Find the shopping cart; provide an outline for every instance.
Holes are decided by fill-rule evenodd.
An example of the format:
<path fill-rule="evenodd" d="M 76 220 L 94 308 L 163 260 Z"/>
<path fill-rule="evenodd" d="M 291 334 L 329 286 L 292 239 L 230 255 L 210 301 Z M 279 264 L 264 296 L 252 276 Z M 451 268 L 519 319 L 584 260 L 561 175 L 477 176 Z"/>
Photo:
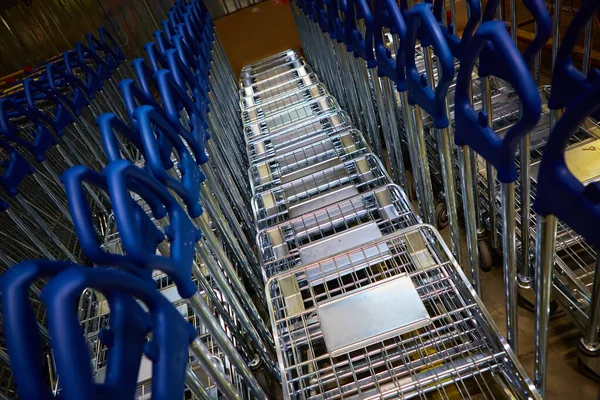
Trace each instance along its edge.
<path fill-rule="evenodd" d="M 243 72 L 258 72 L 263 71 L 277 65 L 284 64 L 294 60 L 300 58 L 298 52 L 294 49 L 289 49 L 273 55 L 250 64 L 245 65 L 241 70 Z"/>
<path fill-rule="evenodd" d="M 283 154 L 277 157 L 269 158 L 250 167 L 249 174 L 251 186 L 253 193 L 258 193 L 302 177 L 367 153 L 369 149 L 360 131 L 353 129 L 342 133 L 330 136 L 326 139 L 313 143 Z"/>
<path fill-rule="evenodd" d="M 257 232 L 257 238 L 265 280 L 277 274 L 300 266 L 307 265 L 382 237 L 420 222 L 412 210 L 410 203 L 399 186 L 391 184 L 348 199 Z"/>
<path fill-rule="evenodd" d="M 290 125 L 286 128 L 275 134 L 261 136 L 249 142 L 247 146 L 247 155 L 251 165 L 254 165 L 267 159 L 277 157 L 283 154 L 294 151 L 309 144 L 328 138 L 330 136 L 346 131 L 351 128 L 351 121 L 348 115 L 344 111 L 339 110 L 328 115 L 313 118 L 305 122 Z"/>
<path fill-rule="evenodd" d="M 340 201 L 385 185 L 392 182 L 379 159 L 372 154 L 367 154 L 361 157 L 342 163 L 255 195 L 252 199 L 252 207 L 258 231 L 307 213 L 336 203 Z"/>
<path fill-rule="evenodd" d="M 286 398 L 319 396 L 332 397 L 352 396 L 401 397 L 425 396 L 490 397 L 540 398 L 517 360 L 437 232 L 429 225 L 417 225 L 319 262 L 282 273 L 271 278 L 267 284 L 267 292 Z"/>
<path fill-rule="evenodd" d="M 287 96 L 300 90 L 321 83 L 317 77 L 316 74 L 312 73 L 282 84 L 271 87 L 262 91 L 256 91 L 252 89 L 245 88 L 240 90 L 240 107 L 243 111 L 261 104 L 262 102 L 274 100 Z"/>

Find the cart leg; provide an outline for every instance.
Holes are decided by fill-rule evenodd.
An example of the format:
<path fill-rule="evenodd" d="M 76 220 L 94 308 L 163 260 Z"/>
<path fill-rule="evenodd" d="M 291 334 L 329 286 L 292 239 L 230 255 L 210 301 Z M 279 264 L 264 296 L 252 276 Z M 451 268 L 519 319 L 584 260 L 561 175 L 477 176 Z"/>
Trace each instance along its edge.
<path fill-rule="evenodd" d="M 586 375 L 600 381 L 600 343 L 598 339 L 598 333 L 600 321 L 600 254 L 597 254 L 592 291 L 592 298 L 588 323 L 585 335 L 581 340 L 578 347 L 579 353 L 579 360 L 585 370 Z"/>
<path fill-rule="evenodd" d="M 506 318 L 507 332 L 507 340 L 514 353 L 518 356 L 518 333 L 517 310 L 517 295 L 518 291 L 517 280 L 516 228 L 515 195 L 515 188 L 514 183 L 502 183 L 502 227 L 503 249 L 504 255 L 503 260 L 505 295 Z"/>
<path fill-rule="evenodd" d="M 459 160 L 461 167 L 461 173 L 463 200 L 463 204 L 465 219 L 466 234 L 468 250 L 470 270 L 470 280 L 473 287 L 477 294 L 481 297 L 481 287 L 479 261 L 479 257 L 477 243 L 477 217 L 475 213 L 475 201 L 473 188 L 474 184 L 473 180 L 471 157 L 471 150 L 466 146 L 462 146 L 459 150 Z"/>

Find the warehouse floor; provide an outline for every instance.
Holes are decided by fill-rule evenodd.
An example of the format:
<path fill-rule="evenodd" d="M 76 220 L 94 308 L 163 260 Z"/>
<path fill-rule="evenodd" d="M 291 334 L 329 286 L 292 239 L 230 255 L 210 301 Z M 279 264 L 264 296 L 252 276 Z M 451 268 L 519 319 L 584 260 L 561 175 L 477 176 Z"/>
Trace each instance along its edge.
<path fill-rule="evenodd" d="M 300 48 L 300 43 L 289 7 L 283 0 L 275 0 L 263 2 L 214 21 L 217 31 L 235 74 L 239 74 L 241 67 L 249 63 L 290 48 Z M 563 312 L 558 312 L 551 321 L 548 390 L 546 398 L 550 400 L 557 399 L 600 400 L 600 384 L 585 377 L 578 371 L 576 346 L 581 335 Z M 501 265 L 497 265 L 489 272 L 482 274 L 483 300 L 490 313 L 501 331 L 505 332 L 503 280 Z M 519 358 L 530 377 L 533 377 L 534 315 L 530 312 L 519 308 Z M 466 242 L 463 237 L 463 256 L 467 259 Z M 448 242 L 449 236 L 447 228 L 441 233 Z"/>

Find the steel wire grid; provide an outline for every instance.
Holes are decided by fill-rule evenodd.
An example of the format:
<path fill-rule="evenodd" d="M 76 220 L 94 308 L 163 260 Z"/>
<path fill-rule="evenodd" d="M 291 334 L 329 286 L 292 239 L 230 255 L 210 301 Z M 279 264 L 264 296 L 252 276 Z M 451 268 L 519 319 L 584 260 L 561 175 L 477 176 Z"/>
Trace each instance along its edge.
<path fill-rule="evenodd" d="M 264 137 L 279 134 L 283 132 L 288 132 L 314 120 L 316 118 L 325 118 L 341 109 L 333 96 L 323 96 L 305 103 L 299 104 L 279 114 L 276 114 L 260 122 L 251 123 L 244 126 L 244 133 L 247 143 L 251 142 Z"/>
<path fill-rule="evenodd" d="M 270 99 L 261 103 L 261 104 L 247 109 L 242 112 L 242 116 L 243 124 L 246 125 L 270 118 L 272 116 L 283 113 L 288 109 L 292 108 L 298 105 L 328 94 L 326 89 L 322 84 L 319 83 L 307 86 L 294 92 L 288 92 L 285 96 L 281 96 L 274 99 Z"/>
<path fill-rule="evenodd" d="M 266 285 L 272 323 L 284 385 L 284 398 L 370 399 L 413 398 L 540 398 L 517 360 L 435 229 L 425 225 L 419 225 L 385 237 L 377 241 L 315 264 L 295 269 L 271 278 Z M 377 336 L 369 339 L 366 344 L 356 343 L 354 350 L 334 355 L 326 348 L 319 308 L 334 300 L 339 301 L 359 290 L 375 288 L 384 280 L 388 281 L 409 276 L 429 317 L 425 325 L 398 335 Z M 368 316 L 355 315 L 359 319 Z"/>
<path fill-rule="evenodd" d="M 391 233 L 420 223 L 420 218 L 416 216 L 405 194 L 399 186 L 391 184 L 343 201 L 330 206 L 260 231 L 257 235 L 257 243 L 260 251 L 262 268 L 265 280 L 277 274 L 302 265 L 307 265 L 324 258 L 379 238 Z"/>
<path fill-rule="evenodd" d="M 247 79 L 240 83 L 240 92 L 244 93 L 244 96 L 248 96 L 257 93 L 269 91 L 278 87 L 281 88 L 276 90 L 280 92 L 282 86 L 290 88 L 290 83 L 296 80 L 313 74 L 313 70 L 309 65 L 305 65 L 300 68 L 289 70 L 278 75 L 273 76 L 267 79 L 258 81 L 251 79 Z"/>
<path fill-rule="evenodd" d="M 10 364 L 3 358 L 5 357 L 0 357 L 0 399 L 16 399 L 18 395 L 17 394 L 15 383 L 13 379 L 12 370 Z"/>
<path fill-rule="evenodd" d="M 281 52 L 266 58 L 260 60 L 242 67 L 241 72 L 242 74 L 247 72 L 254 73 L 259 73 L 268 70 L 273 67 L 278 65 L 285 64 L 290 62 L 301 58 L 295 49 L 288 49 L 288 50 Z"/>
<path fill-rule="evenodd" d="M 298 58 L 287 62 L 282 64 L 273 65 L 260 71 L 242 71 L 240 74 L 240 83 L 244 86 L 251 86 L 245 83 L 248 81 L 255 82 L 259 82 L 266 81 L 272 78 L 288 72 L 288 71 L 296 69 L 303 67 L 307 65 L 306 61 L 302 58 Z"/>
<path fill-rule="evenodd" d="M 262 161 L 268 158 L 276 157 L 299 149 L 314 142 L 325 140 L 334 135 L 351 128 L 352 124 L 349 116 L 345 111 L 338 110 L 330 114 L 322 116 L 318 116 L 311 119 L 297 124 L 293 124 L 275 134 L 258 136 L 247 144 L 247 154 L 251 165 Z"/>
<path fill-rule="evenodd" d="M 18 185 L 19 194 L 13 197 L 4 194 L 3 196 L 10 206 L 7 211 L 14 213 L 27 229 L 22 231 L 26 235 L 33 235 L 34 239 L 42 243 L 52 256 L 59 260 L 70 259 L 69 253 L 84 264 L 86 259 L 79 245 L 77 237 L 73 229 L 64 192 L 60 192 L 58 187 L 54 181 L 47 178 L 42 173 L 36 172 L 35 174 L 26 176 Z M 4 149 L 0 149 L 0 164 L 7 162 L 9 155 Z M 11 253 L 12 249 L 4 249 L 5 253 L 10 255 L 15 260 L 24 260 L 16 257 L 16 253 Z M 7 229 L 14 227 L 22 229 L 14 224 L 6 224 Z M 20 248 L 25 254 L 30 253 L 31 249 Z M 5 173 L 4 167 L 0 167 L 1 175 Z M 17 234 L 15 230 L 11 230 L 11 234 Z M 59 243 L 53 240 L 53 235 Z M 2 214 L 6 215 L 6 211 Z M 31 242 L 27 241 L 23 244 Z"/>
<path fill-rule="evenodd" d="M 249 174 L 252 192 L 254 194 L 305 176 L 328 167 L 359 156 L 368 152 L 369 148 L 360 131 L 353 129 L 300 148 L 275 158 L 270 158 L 249 168 Z"/>
<path fill-rule="evenodd" d="M 574 316 L 579 328 L 584 330 L 587 324 L 592 293 L 592 287 L 595 269 L 596 249 L 585 241 L 582 237 L 572 230 L 563 221 L 558 221 L 556 243 L 554 285 L 561 297 L 559 301 L 570 314 Z M 549 118 L 547 108 L 538 126 L 530 133 L 531 141 L 530 163 L 532 172 L 532 178 L 530 184 L 532 202 L 535 198 L 537 182 L 537 168 L 540 163 L 549 132 Z M 600 135 L 600 126 L 595 122 L 589 119 L 570 137 L 567 147 L 567 152 L 593 143 Z M 482 209 L 487 215 L 484 221 L 488 229 L 491 229 L 489 216 L 490 210 L 487 188 L 487 181 L 485 167 L 479 164 L 479 183 L 482 199 Z M 519 180 L 515 184 L 516 192 L 517 250 L 518 254 L 517 261 L 521 265 L 522 259 L 520 205 L 521 201 Z M 531 210 L 530 215 L 530 257 L 533 262 L 536 235 L 537 223 L 536 214 Z M 501 239 L 502 229 L 500 215 L 500 196 L 495 199 L 495 209 L 499 218 L 496 230 Z M 496 193 L 500 193 L 500 183 L 496 180 Z M 517 168 L 520 166 L 517 158 Z"/>
<path fill-rule="evenodd" d="M 265 135 L 275 134 L 280 130 L 289 127 L 289 125 L 309 120 L 315 116 L 319 116 L 334 110 L 339 110 L 340 108 L 334 97 L 326 95 L 301 103 L 298 103 L 291 106 L 278 113 L 273 114 L 261 120 L 254 121 L 244 125 L 244 132 L 248 141 L 255 139 L 258 134 Z"/>
<path fill-rule="evenodd" d="M 284 82 L 269 88 L 259 91 L 256 85 L 239 90 L 240 100 L 240 108 L 243 110 L 260 105 L 264 102 L 280 98 L 312 85 L 320 83 L 317 75 L 313 73 L 309 73 Z"/>
<path fill-rule="evenodd" d="M 334 166 L 255 195 L 252 197 L 251 204 L 257 228 L 259 230 L 324 207 L 392 182 L 379 159 L 374 155 L 370 153 L 360 157 Z"/>

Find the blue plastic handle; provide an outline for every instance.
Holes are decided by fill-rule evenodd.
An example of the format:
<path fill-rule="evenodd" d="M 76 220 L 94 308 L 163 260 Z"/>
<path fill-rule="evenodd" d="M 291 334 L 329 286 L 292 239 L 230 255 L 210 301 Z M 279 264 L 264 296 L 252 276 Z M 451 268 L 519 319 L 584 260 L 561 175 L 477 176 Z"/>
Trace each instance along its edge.
<path fill-rule="evenodd" d="M 368 4 L 366 0 L 347 0 L 344 16 L 344 20 L 346 36 L 346 40 L 351 44 L 355 57 L 359 57 L 365 60 L 368 68 L 373 68 L 377 65 L 373 48 L 373 41 L 374 19 Z M 356 18 L 363 18 L 366 29 L 364 37 L 358 30 L 356 22 Z"/>
<path fill-rule="evenodd" d="M 123 62 L 126 58 L 120 46 L 114 38 L 106 29 L 103 25 L 98 29 L 100 36 L 101 40 L 105 45 L 109 49 L 110 49 L 113 56 L 117 60 L 119 64 Z"/>
<path fill-rule="evenodd" d="M 163 55 L 163 50 L 153 42 L 149 42 L 144 45 L 144 48 L 148 56 L 150 62 L 150 66 L 154 72 L 163 68 L 167 68 L 168 66 L 167 62 Z"/>
<path fill-rule="evenodd" d="M 112 113 L 105 113 L 96 119 L 96 124 L 98 125 L 102 139 L 104 151 L 109 162 L 123 158 L 121 152 L 121 144 L 132 144 L 137 150 L 141 152 L 142 156 L 145 156 L 144 149 L 141 139 L 138 133 Z M 119 137 L 123 137 L 126 141 L 121 140 Z M 117 132 L 120 136 L 117 137 Z M 133 162 L 134 160 L 128 160 Z"/>
<path fill-rule="evenodd" d="M 200 185 L 206 179 L 198 167 L 196 161 L 186 147 L 180 136 L 185 134 L 183 128 L 178 132 L 150 106 L 142 106 L 136 112 L 136 118 L 139 122 L 139 131 L 146 150 L 146 163 L 153 175 L 164 185 L 175 192 L 183 201 L 188 210 L 190 217 L 195 218 L 201 215 L 203 211 L 200 202 Z M 161 135 L 167 139 L 178 156 L 178 169 L 181 176 L 181 181 L 168 174 L 168 169 L 163 165 L 158 139 Z"/>
<path fill-rule="evenodd" d="M 53 399 L 50 389 L 46 387 L 41 360 L 43 355 L 38 325 L 30 303 L 30 287 L 39 279 L 48 279 L 71 268 L 83 268 L 70 263 L 39 260 L 24 261 L 13 267 L 0 278 L 0 288 L 3 298 L 3 326 L 14 376 L 21 398 Z M 111 290 L 104 293 L 110 306 L 110 328 L 104 328 L 99 337 L 108 348 L 106 375 L 103 385 L 93 389 L 106 394 L 110 393 L 113 399 L 129 399 L 134 396 L 137 384 L 137 377 L 147 333 L 150 329 L 150 320 L 131 296 L 126 296 Z M 70 371 L 59 371 L 62 377 L 64 373 L 81 378 L 79 369 L 70 368 Z M 66 304 L 75 315 L 72 304 Z M 62 338 L 52 338 L 53 342 L 63 340 Z M 90 386 L 94 380 L 89 379 Z"/>
<path fill-rule="evenodd" d="M 598 235 L 598 224 L 600 220 L 600 186 L 598 182 L 592 182 L 585 184 L 579 181 L 569 169 L 565 159 L 565 150 L 571 136 L 588 116 L 593 115 L 600 110 L 600 82 L 596 81 L 569 105 L 561 118 L 559 119 L 549 137 L 545 147 L 538 175 L 537 194 L 532 208 L 540 215 L 554 215 L 564 222 L 571 228 L 582 236 L 593 246 L 600 247 L 600 235 Z"/>
<path fill-rule="evenodd" d="M 455 33 L 455 27 L 449 24 L 447 28 L 444 24 L 445 15 L 442 15 L 443 7 L 443 0 L 435 0 L 433 9 L 434 15 L 438 21 L 446 39 L 452 55 L 456 58 L 460 58 L 466 49 L 481 18 L 481 5 L 479 0 L 466 0 L 467 5 L 469 8 L 469 17 L 460 38 Z"/>
<path fill-rule="evenodd" d="M 77 42 L 76 45 L 75 50 L 81 64 L 80 65 L 86 72 L 93 75 L 102 82 L 110 77 L 111 73 L 108 67 L 102 58 L 97 55 L 97 53 L 86 46 L 81 42 Z M 95 64 L 95 68 L 90 67 L 85 60 L 92 60 Z"/>
<path fill-rule="evenodd" d="M 133 126 L 136 126 L 136 122 L 133 118 L 133 114 L 139 105 L 150 105 L 156 108 L 160 108 L 160 106 L 154 98 L 148 95 L 151 91 L 149 87 L 148 76 L 152 77 L 153 73 L 145 65 L 143 59 L 135 59 L 134 61 L 140 61 L 142 65 L 140 67 L 141 70 L 148 69 L 137 75 L 142 78 L 138 80 L 146 87 L 146 90 L 142 90 L 133 79 L 124 79 L 118 85 L 130 120 Z"/>
<path fill-rule="evenodd" d="M 374 40 L 378 72 L 380 76 L 386 77 L 393 81 L 400 92 L 406 91 L 407 87 L 405 69 L 405 52 L 401 50 L 396 53 L 396 59 L 393 58 L 390 51 L 385 46 L 383 40 L 383 27 L 388 28 L 392 34 L 398 35 L 402 42 L 406 39 L 407 28 L 401 12 L 395 0 L 376 0 L 375 4 L 374 35 Z"/>
<path fill-rule="evenodd" d="M 0 139 L 0 146 L 8 156 L 8 160 L 2 160 L 2 163 L 0 171 L 0 184 L 5 190 L 10 197 L 15 196 L 20 193 L 18 188 L 22 181 L 28 176 L 35 173 L 35 169 L 26 161 L 24 157 L 19 154 L 17 150 L 13 148 L 10 144 Z"/>
<path fill-rule="evenodd" d="M 563 38 L 555 61 L 552 78 L 552 88 L 548 103 L 550 109 L 559 109 L 567 107 L 579 96 L 586 90 L 594 86 L 600 76 L 600 71 L 594 67 L 586 77 L 574 64 L 573 55 L 575 46 L 580 33 L 590 19 L 595 15 L 600 7 L 600 2 L 592 0 L 587 0 L 581 6 L 569 25 Z M 600 119 L 600 112 L 595 111 L 590 115 L 596 119 Z"/>
<path fill-rule="evenodd" d="M 179 53 L 176 49 L 169 49 L 164 54 L 167 59 L 168 64 L 168 68 L 172 73 L 175 80 L 182 88 L 191 90 L 196 100 L 197 105 L 205 114 L 208 113 L 208 95 L 209 87 L 207 78 L 204 78 L 199 74 L 195 76 L 192 72 L 181 60 Z M 209 125 L 205 125 L 206 128 Z"/>
<path fill-rule="evenodd" d="M 79 61 L 78 57 L 76 52 L 64 52 L 63 57 L 64 61 L 66 70 L 69 75 L 76 77 L 76 75 L 73 70 L 74 67 L 79 67 L 85 74 L 85 82 L 82 83 L 91 99 L 94 98 L 95 94 L 102 88 L 103 81 L 95 74 L 90 72 L 90 70 L 84 62 Z"/>
<path fill-rule="evenodd" d="M 97 234 L 94 228 L 94 215 L 89 204 L 85 186 L 108 193 L 108 184 L 105 176 L 86 167 L 80 166 L 75 166 L 64 172 L 61 176 L 61 180 L 64 184 L 70 213 L 72 217 L 74 229 L 82 249 L 87 257 L 97 265 L 114 265 L 124 269 L 145 279 L 152 279 L 151 270 L 139 268 L 132 259 L 124 255 L 109 253 L 105 251 L 97 239 Z M 164 235 L 145 214 L 143 210 L 136 203 L 131 210 L 135 226 L 145 232 L 140 239 L 144 241 L 144 247 L 149 251 L 155 251 L 157 247 L 164 239 Z M 155 217 L 160 218 L 166 216 L 166 210 L 159 200 L 154 198 L 148 193 L 145 198 Z M 138 192 L 144 187 L 137 187 Z"/>
<path fill-rule="evenodd" d="M 172 77 L 170 71 L 164 70 L 157 72 L 155 76 L 158 84 L 162 99 L 166 112 L 166 116 L 174 127 L 181 131 L 185 131 L 184 135 L 184 139 L 190 146 L 199 165 L 206 163 L 209 160 L 206 152 L 206 142 L 210 137 L 204 126 L 203 116 L 202 112 L 182 88 Z M 190 132 L 188 132 L 181 124 L 179 119 L 181 110 L 185 110 L 189 118 Z"/>
<path fill-rule="evenodd" d="M 0 132 L 11 142 L 18 143 L 24 147 L 35 157 L 36 161 L 41 162 L 45 160 L 45 154 L 47 150 L 58 143 L 57 139 L 51 133 L 38 119 L 31 115 L 24 109 L 14 103 L 9 97 L 0 99 Z M 17 128 L 10 122 L 9 114 L 16 112 L 17 115 L 23 115 L 34 123 L 36 130 L 33 138 L 33 142 L 28 141 L 20 137 L 17 132 Z"/>
<path fill-rule="evenodd" d="M 57 276 L 45 286 L 41 296 L 47 308 L 49 325 L 57 368 L 60 374 L 64 400 L 79 400 L 99 398 L 94 389 L 93 373 L 89 360 L 89 352 L 82 327 L 73 308 L 82 292 L 88 287 L 101 292 L 108 298 L 114 294 L 127 295 L 140 300 L 148 308 L 151 321 L 152 340 L 144 346 L 145 353 L 153 362 L 152 398 L 164 400 L 175 398 L 183 398 L 185 386 L 185 374 L 189 357 L 188 347 L 196 335 L 194 328 L 184 320 L 177 310 L 153 285 L 122 272 L 101 268 L 80 268 L 71 268 Z M 112 398 L 113 392 L 106 393 L 101 391 L 101 398 Z M 129 375 L 137 375 L 137 370 L 129 371 Z M 115 386 L 114 391 L 118 392 L 119 388 Z"/>
<path fill-rule="evenodd" d="M 493 21 L 496 16 L 497 8 L 500 2 L 500 0 L 488 0 L 484 9 L 482 18 L 482 22 Z"/>
<path fill-rule="evenodd" d="M 62 132 L 70 124 L 75 120 L 75 116 L 64 106 L 46 85 L 39 81 L 35 81 L 31 78 L 26 78 L 23 82 L 24 91 L 28 108 L 35 116 L 41 120 L 47 119 L 51 122 L 56 131 Z M 46 106 L 50 103 L 54 105 L 54 118 L 50 119 L 47 114 L 41 111 L 35 103 L 36 99 L 42 99 L 47 100 Z"/>
<path fill-rule="evenodd" d="M 406 64 L 408 99 L 411 105 L 417 104 L 433 117 L 435 128 L 445 128 L 449 126 L 449 120 L 446 108 L 446 95 L 454 77 L 454 60 L 443 33 L 432 12 L 432 4 L 421 3 L 416 5 L 410 10 L 407 30 L 406 49 Z M 420 75 L 416 65 L 415 54 L 415 45 L 418 33 L 423 46 L 432 46 L 438 62 L 438 73 L 442 71 L 434 91 L 428 84 L 425 75 Z"/>
<path fill-rule="evenodd" d="M 170 36 L 167 36 L 163 30 L 156 30 L 153 34 L 154 37 L 156 41 L 156 44 L 161 53 L 172 47 L 171 42 Z"/>
<path fill-rule="evenodd" d="M 104 53 L 104 58 L 97 56 L 102 59 L 109 73 L 115 70 L 119 66 L 119 62 L 113 55 L 112 51 L 101 41 L 93 34 L 89 32 L 86 37 L 90 50 L 96 53 L 98 49 L 102 50 Z"/>
<path fill-rule="evenodd" d="M 201 238 L 200 233 L 193 224 L 186 212 L 164 186 L 150 174 L 124 160 L 119 160 L 109 164 L 105 169 L 116 221 L 122 240 L 123 245 L 131 259 L 138 264 L 163 271 L 173 279 L 182 298 L 188 298 L 194 295 L 197 289 L 191 278 L 191 273 L 195 252 L 195 244 Z M 145 200 L 145 194 L 138 191 L 138 187 L 143 187 L 162 202 L 168 213 L 170 225 L 164 229 L 170 240 L 170 259 L 156 254 L 154 250 L 150 252 L 144 244 L 145 230 L 140 230 L 136 220 L 136 215 L 131 211 L 136 204 L 131 197 L 131 190 Z"/>
<path fill-rule="evenodd" d="M 87 89 L 81 81 L 70 74 L 68 74 L 65 66 L 60 66 L 53 64 L 47 64 L 46 71 L 47 81 L 50 86 L 51 90 L 67 104 L 71 110 L 76 116 L 80 115 L 82 109 L 90 103 L 88 97 L 92 98 L 87 91 Z M 71 88 L 72 94 L 70 98 L 62 94 L 60 88 L 67 85 Z"/>
<path fill-rule="evenodd" d="M 160 23 L 166 39 L 170 41 L 173 35 L 175 34 L 174 29 L 174 25 L 171 25 L 170 21 L 168 20 L 162 20 Z"/>
<path fill-rule="evenodd" d="M 496 168 L 498 172 L 498 181 L 505 183 L 513 182 L 519 177 L 515 163 L 515 154 L 519 141 L 538 123 L 541 113 L 541 101 L 534 81 L 525 62 L 507 31 L 505 22 L 491 21 L 484 23 L 477 31 L 465 54 L 461 57 L 455 92 L 455 142 L 457 146 L 467 145 L 473 149 Z M 488 116 L 483 112 L 477 113 L 471 104 L 470 99 L 471 74 L 476 62 L 477 57 L 489 42 L 507 65 L 508 69 L 503 74 L 514 89 L 520 101 L 521 109 L 519 121 L 510 127 L 503 139 L 488 124 Z"/>
<path fill-rule="evenodd" d="M 552 22 L 544 0 L 523 0 L 523 3 L 532 15 L 536 22 L 537 32 L 535 37 L 523 54 L 523 58 L 528 67 L 532 66 L 535 56 L 543 47 L 549 38 L 552 32 Z M 500 55 L 493 48 L 486 46 L 481 53 L 479 69 L 481 75 L 489 76 L 493 75 L 505 80 L 509 79 L 504 74 L 510 67 L 510 62 Z"/>

